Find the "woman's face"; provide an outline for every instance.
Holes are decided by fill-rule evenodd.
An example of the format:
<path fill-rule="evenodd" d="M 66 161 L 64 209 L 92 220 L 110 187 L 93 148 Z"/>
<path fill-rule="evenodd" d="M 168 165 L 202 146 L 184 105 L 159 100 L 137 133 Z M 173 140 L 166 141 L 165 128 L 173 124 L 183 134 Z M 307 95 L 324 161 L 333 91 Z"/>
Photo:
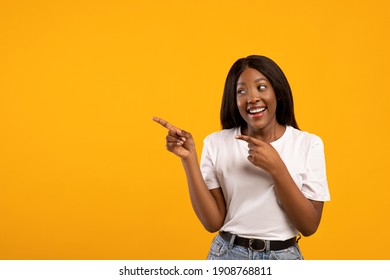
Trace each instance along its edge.
<path fill-rule="evenodd" d="M 236 88 L 236 96 L 238 109 L 242 117 L 246 121 L 249 130 L 257 131 L 277 124 L 276 119 L 276 111 L 277 101 L 274 90 L 269 80 L 260 72 L 252 68 L 246 68 L 239 77 Z"/>

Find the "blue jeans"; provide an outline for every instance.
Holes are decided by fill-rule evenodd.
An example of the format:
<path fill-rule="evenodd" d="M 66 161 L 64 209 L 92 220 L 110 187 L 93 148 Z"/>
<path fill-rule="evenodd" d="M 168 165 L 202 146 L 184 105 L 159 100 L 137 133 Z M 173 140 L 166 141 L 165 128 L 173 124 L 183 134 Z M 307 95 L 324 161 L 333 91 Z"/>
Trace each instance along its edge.
<path fill-rule="evenodd" d="M 293 246 L 286 249 L 274 251 L 267 250 L 260 252 L 254 251 L 248 248 L 243 247 L 232 244 L 232 242 L 225 241 L 219 234 L 214 239 L 211 245 L 207 260 L 303 260 L 303 257 L 300 251 L 299 247 L 297 243 Z"/>

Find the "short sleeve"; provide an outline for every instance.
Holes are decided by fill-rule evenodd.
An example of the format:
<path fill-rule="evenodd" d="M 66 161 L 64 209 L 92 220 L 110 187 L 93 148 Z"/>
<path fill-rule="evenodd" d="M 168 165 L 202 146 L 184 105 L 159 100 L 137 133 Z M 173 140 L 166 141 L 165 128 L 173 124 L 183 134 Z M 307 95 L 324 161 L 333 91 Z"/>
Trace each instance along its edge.
<path fill-rule="evenodd" d="M 203 144 L 204 144 L 201 157 L 200 166 L 201 172 L 208 189 L 214 189 L 220 187 L 220 185 L 216 174 L 215 165 L 215 156 L 214 152 L 212 148 L 212 144 L 210 140 L 210 137 L 206 137 L 204 140 Z"/>
<path fill-rule="evenodd" d="M 320 137 L 313 135 L 308 152 L 307 157 L 306 171 L 303 177 L 302 192 L 307 198 L 312 200 L 319 201 L 330 201 L 330 196 L 326 173 L 326 168 L 324 150 L 324 146 L 322 141 Z"/>

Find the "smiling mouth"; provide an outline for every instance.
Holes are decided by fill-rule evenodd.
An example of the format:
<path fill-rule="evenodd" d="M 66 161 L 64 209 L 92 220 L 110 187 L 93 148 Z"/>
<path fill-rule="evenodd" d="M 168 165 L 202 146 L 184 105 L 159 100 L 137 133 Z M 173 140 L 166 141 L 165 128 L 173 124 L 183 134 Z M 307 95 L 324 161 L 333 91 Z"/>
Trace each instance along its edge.
<path fill-rule="evenodd" d="M 255 115 L 253 114 L 258 114 L 264 112 L 266 109 L 266 107 L 263 107 L 259 108 L 252 108 L 247 110 L 249 113 Z"/>

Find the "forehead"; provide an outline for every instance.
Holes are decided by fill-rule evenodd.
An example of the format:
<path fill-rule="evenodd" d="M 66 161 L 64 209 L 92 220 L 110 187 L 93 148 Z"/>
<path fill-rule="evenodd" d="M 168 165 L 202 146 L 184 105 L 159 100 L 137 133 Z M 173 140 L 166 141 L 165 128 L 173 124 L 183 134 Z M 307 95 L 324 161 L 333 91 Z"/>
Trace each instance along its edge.
<path fill-rule="evenodd" d="M 245 84 L 251 82 L 256 82 L 261 80 L 265 80 L 268 81 L 268 80 L 264 74 L 257 70 L 252 68 L 246 68 L 241 74 L 238 79 L 237 84 Z"/>

